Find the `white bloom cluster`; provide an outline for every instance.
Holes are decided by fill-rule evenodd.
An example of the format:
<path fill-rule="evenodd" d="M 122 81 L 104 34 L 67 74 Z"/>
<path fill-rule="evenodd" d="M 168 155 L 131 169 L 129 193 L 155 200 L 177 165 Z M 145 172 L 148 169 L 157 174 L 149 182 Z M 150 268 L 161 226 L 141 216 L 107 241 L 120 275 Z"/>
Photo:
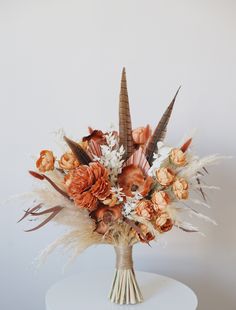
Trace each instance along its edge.
<path fill-rule="evenodd" d="M 122 191 L 123 189 L 118 186 L 113 186 L 112 188 L 111 186 L 111 191 L 118 200 L 119 202 L 123 202 L 125 195 Z"/>
<path fill-rule="evenodd" d="M 127 200 L 123 206 L 123 210 L 122 212 L 124 216 L 129 216 L 132 212 L 133 211 L 136 209 L 136 205 L 138 201 L 142 199 L 143 197 L 139 192 L 135 192 L 134 196 L 132 197 L 127 197 Z"/>
<path fill-rule="evenodd" d="M 101 145 L 101 149 L 102 155 L 99 159 L 99 157 L 95 157 L 95 160 L 99 161 L 99 162 L 107 168 L 109 172 L 110 178 L 111 183 L 114 185 L 116 184 L 118 175 L 119 174 L 121 173 L 122 167 L 124 161 L 122 158 L 125 152 L 123 145 L 119 147 L 118 140 L 117 138 L 112 131 L 110 132 L 109 132 L 105 135 L 106 139 L 107 145 Z"/>
<path fill-rule="evenodd" d="M 158 142 L 158 153 L 155 153 L 154 156 L 154 160 L 151 167 L 148 172 L 148 175 L 155 177 L 155 171 L 161 167 L 164 163 L 165 164 L 167 160 L 168 162 L 169 155 L 172 149 L 172 147 L 167 146 L 162 143 L 163 142 Z"/>

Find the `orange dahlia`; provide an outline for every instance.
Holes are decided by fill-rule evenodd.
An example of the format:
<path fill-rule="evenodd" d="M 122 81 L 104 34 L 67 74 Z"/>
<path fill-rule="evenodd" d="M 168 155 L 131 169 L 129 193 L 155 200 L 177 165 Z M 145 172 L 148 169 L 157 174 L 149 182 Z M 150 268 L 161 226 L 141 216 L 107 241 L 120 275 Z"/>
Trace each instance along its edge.
<path fill-rule="evenodd" d="M 89 166 L 85 165 L 82 165 L 71 171 L 66 175 L 65 179 L 65 183 L 67 187 L 67 191 L 70 197 L 74 200 L 75 204 L 79 207 L 89 209 L 87 210 L 92 211 L 96 209 L 98 200 L 103 200 L 107 198 L 110 194 L 110 190 L 111 186 L 108 177 L 108 171 L 104 166 L 97 162 L 89 163 Z"/>

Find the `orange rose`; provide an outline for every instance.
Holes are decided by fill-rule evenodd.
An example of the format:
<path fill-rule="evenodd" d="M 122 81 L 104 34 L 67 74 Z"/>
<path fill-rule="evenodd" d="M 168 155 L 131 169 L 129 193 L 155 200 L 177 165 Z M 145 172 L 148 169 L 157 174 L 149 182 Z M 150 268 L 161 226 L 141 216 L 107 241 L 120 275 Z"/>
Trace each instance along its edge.
<path fill-rule="evenodd" d="M 98 209 L 91 213 L 91 217 L 94 219 L 95 219 L 97 225 L 96 228 L 96 232 L 101 233 L 99 234 L 104 234 L 108 231 L 109 227 L 109 225 L 113 224 L 114 222 L 118 220 L 122 217 L 122 213 L 121 206 L 117 206 L 110 208 L 106 206 L 100 206 Z"/>
<path fill-rule="evenodd" d="M 79 166 L 80 163 L 78 161 L 73 153 L 69 152 L 68 152 L 64 154 L 63 154 L 59 162 L 59 165 L 61 169 L 68 170 L 74 169 Z"/>
<path fill-rule="evenodd" d="M 177 166 L 184 166 L 186 163 L 186 156 L 182 150 L 177 148 L 175 148 L 171 150 L 170 158 L 173 164 L 175 164 Z"/>
<path fill-rule="evenodd" d="M 40 156 L 39 158 L 36 162 L 36 166 L 39 170 L 40 172 L 44 172 L 49 171 L 54 169 L 55 158 L 52 151 L 47 150 L 43 150 L 40 152 Z"/>
<path fill-rule="evenodd" d="M 173 225 L 174 225 L 173 220 L 172 220 L 167 212 L 160 212 L 159 216 L 157 217 L 155 221 L 155 225 L 156 229 L 160 232 L 166 232 L 172 229 Z"/>
<path fill-rule="evenodd" d="M 146 144 L 151 135 L 151 129 L 149 125 L 145 126 L 147 127 L 140 127 L 132 131 L 132 135 L 134 143 L 140 145 Z"/>
<path fill-rule="evenodd" d="M 174 172 L 171 169 L 163 167 L 161 168 L 159 168 L 156 172 L 156 176 L 159 183 L 164 186 L 168 186 L 173 183 L 173 182 L 175 178 Z"/>
<path fill-rule="evenodd" d="M 154 215 L 154 211 L 152 202 L 148 200 L 140 200 L 137 204 L 135 211 L 137 215 L 142 217 L 148 220 L 150 220 L 152 219 Z"/>
<path fill-rule="evenodd" d="M 88 165 L 81 165 L 75 169 L 71 170 L 65 177 L 65 183 L 67 187 L 67 191 L 70 197 L 74 199 L 76 205 L 79 207 L 88 209 L 90 212 L 96 209 L 97 207 L 98 200 L 103 200 L 107 198 L 110 194 L 110 188 L 111 188 L 108 176 L 108 172 L 106 168 L 97 162 L 93 162 Z"/>
<path fill-rule="evenodd" d="M 152 196 L 152 201 L 154 204 L 154 208 L 156 211 L 165 209 L 166 206 L 170 203 L 170 199 L 168 194 L 166 192 L 162 191 L 155 191 Z"/>
<path fill-rule="evenodd" d="M 142 196 L 146 196 L 149 192 L 151 190 L 152 182 L 153 184 L 153 179 L 149 176 L 145 176 L 142 170 L 142 169 L 137 166 L 133 165 L 130 165 L 124 168 L 123 167 L 122 173 L 119 175 L 118 182 L 123 191 L 127 196 L 131 197 L 133 196 L 133 192 L 138 191 Z"/>
<path fill-rule="evenodd" d="M 173 191 L 175 195 L 178 199 L 187 199 L 189 194 L 188 191 L 188 185 L 187 181 L 183 178 L 178 178 L 173 184 Z"/>

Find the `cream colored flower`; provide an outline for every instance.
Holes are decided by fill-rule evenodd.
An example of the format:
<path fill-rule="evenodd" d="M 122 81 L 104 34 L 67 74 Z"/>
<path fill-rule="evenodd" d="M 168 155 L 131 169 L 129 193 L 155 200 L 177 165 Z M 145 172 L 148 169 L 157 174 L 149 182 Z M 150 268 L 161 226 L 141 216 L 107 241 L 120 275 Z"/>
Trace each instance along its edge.
<path fill-rule="evenodd" d="M 154 207 L 155 211 L 162 210 L 164 210 L 169 203 L 170 203 L 170 199 L 168 194 L 164 191 L 155 191 L 152 196 L 152 202 L 154 203 Z"/>
<path fill-rule="evenodd" d="M 183 178 L 177 178 L 173 184 L 173 191 L 175 195 L 178 199 L 187 199 L 189 194 L 188 191 L 188 185 L 187 181 Z"/>
<path fill-rule="evenodd" d="M 132 135 L 134 143 L 140 145 L 146 144 L 146 143 L 151 135 L 151 129 L 149 125 L 145 126 L 147 127 L 141 127 L 137 128 L 132 131 Z"/>
<path fill-rule="evenodd" d="M 135 211 L 137 215 L 142 217 L 148 220 L 151 220 L 153 218 L 154 212 L 152 201 L 143 199 L 144 200 L 140 200 L 137 204 L 137 206 L 135 210 Z"/>
<path fill-rule="evenodd" d="M 73 153 L 69 152 L 66 153 L 61 156 L 59 163 L 60 168 L 66 170 L 70 170 L 75 168 L 79 166 L 80 163 L 78 161 Z"/>
<path fill-rule="evenodd" d="M 175 177 L 174 173 L 171 169 L 164 167 L 160 168 L 156 171 L 157 182 L 158 181 L 161 185 L 165 186 L 168 186 L 173 183 Z"/>
<path fill-rule="evenodd" d="M 49 171 L 54 169 L 54 166 L 55 158 L 52 151 L 47 150 L 43 150 L 40 152 L 40 156 L 36 162 L 36 167 L 38 168 L 40 172 L 44 172 Z"/>
<path fill-rule="evenodd" d="M 186 156 L 184 152 L 181 149 L 175 148 L 171 150 L 170 158 L 173 164 L 175 164 L 177 166 L 184 166 L 186 163 Z"/>
<path fill-rule="evenodd" d="M 141 236 L 143 235 L 139 235 L 139 238 L 141 242 L 147 242 L 151 241 L 156 237 L 152 235 L 149 231 L 147 226 L 143 224 L 139 224 L 139 228 L 141 229 L 142 233 L 144 236 L 146 240 L 143 240 L 145 239 Z"/>
<path fill-rule="evenodd" d="M 174 222 L 173 224 L 173 220 L 172 220 L 167 212 L 160 212 L 159 216 L 156 218 L 155 225 L 156 229 L 161 232 L 166 232 L 172 229 Z"/>
<path fill-rule="evenodd" d="M 113 192 L 111 195 L 101 202 L 104 203 L 102 204 L 109 206 L 109 207 L 113 207 L 117 205 L 118 203 L 118 199 Z"/>

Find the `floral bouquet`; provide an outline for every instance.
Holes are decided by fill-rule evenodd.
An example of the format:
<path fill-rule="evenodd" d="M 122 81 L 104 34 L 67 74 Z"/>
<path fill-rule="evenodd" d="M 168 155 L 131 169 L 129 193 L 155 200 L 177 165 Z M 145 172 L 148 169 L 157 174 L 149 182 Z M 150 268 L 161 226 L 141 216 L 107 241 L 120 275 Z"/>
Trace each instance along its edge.
<path fill-rule="evenodd" d="M 216 156 L 210 156 L 200 159 L 190 152 L 191 138 L 178 147 L 171 147 L 164 145 L 163 141 L 178 91 L 167 108 L 156 128 L 153 132 L 149 125 L 132 130 L 125 69 L 123 69 L 121 83 L 119 106 L 119 132 L 115 131 L 104 132 L 89 128 L 89 135 L 77 141 L 73 141 L 64 135 L 65 147 L 64 153 L 57 158 L 51 150 L 42 150 L 36 163 L 37 171 L 29 171 L 32 176 L 40 181 L 44 181 L 44 186 L 34 190 L 34 206 L 25 211 L 24 215 L 19 221 L 29 217 L 41 220 L 36 226 L 26 231 L 35 231 L 51 221 L 68 226 L 69 231 L 42 252 L 43 259 L 56 248 L 61 245 L 73 250 L 73 259 L 92 244 L 109 244 L 114 246 L 116 254 L 116 269 L 110 295 L 110 301 L 121 304 L 133 304 L 142 302 L 143 298 L 135 277 L 132 258 L 132 246 L 139 242 L 148 244 L 162 234 L 171 231 L 174 227 L 185 232 L 199 232 L 197 228 L 180 218 L 184 212 L 215 222 L 186 204 L 187 200 L 197 204 L 207 205 L 204 189 L 209 187 L 201 184 L 201 180 L 207 171 L 207 166 L 216 161 Z M 196 191 L 200 193 L 202 200 L 191 198 L 191 193 Z"/>

